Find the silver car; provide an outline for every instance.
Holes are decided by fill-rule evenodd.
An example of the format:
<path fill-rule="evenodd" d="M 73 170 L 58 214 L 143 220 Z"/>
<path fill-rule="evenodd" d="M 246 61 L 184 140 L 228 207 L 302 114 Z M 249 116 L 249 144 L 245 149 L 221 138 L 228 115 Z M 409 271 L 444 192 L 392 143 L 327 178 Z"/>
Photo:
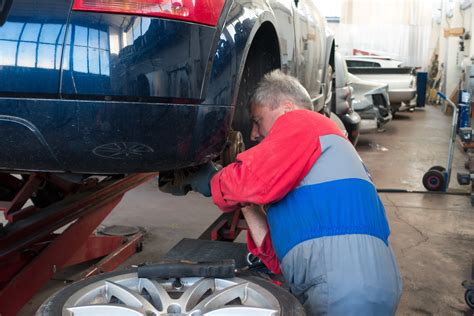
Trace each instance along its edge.
<path fill-rule="evenodd" d="M 345 58 L 350 72 L 355 75 L 364 80 L 373 81 L 388 85 L 388 92 L 393 114 L 397 111 L 403 111 L 415 107 L 416 87 L 416 70 L 412 67 L 403 67 L 401 61 L 379 56 L 346 56 Z"/>
<path fill-rule="evenodd" d="M 389 122 L 392 118 L 392 114 L 388 92 L 388 85 L 361 79 L 355 75 L 349 74 L 349 76 L 353 90 L 353 96 L 352 105 L 355 111 L 360 115 L 362 120 L 360 130 L 361 133 L 371 132 L 380 128 Z"/>
<path fill-rule="evenodd" d="M 359 136 L 359 131 L 361 120 L 361 118 L 358 113 L 354 111 L 352 104 L 353 100 L 353 89 L 350 85 L 350 81 L 349 74 L 346 63 L 342 55 L 335 51 L 335 66 L 336 70 L 335 77 L 335 99 L 333 111 L 339 117 L 347 131 L 348 137 L 351 142 L 356 146 Z"/>

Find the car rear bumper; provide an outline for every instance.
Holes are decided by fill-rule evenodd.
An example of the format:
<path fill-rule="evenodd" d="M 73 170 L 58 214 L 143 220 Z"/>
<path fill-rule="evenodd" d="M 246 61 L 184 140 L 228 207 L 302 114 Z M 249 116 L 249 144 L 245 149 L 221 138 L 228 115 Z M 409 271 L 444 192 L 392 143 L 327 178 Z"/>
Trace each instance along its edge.
<path fill-rule="evenodd" d="M 408 102 L 414 98 L 415 98 L 416 94 L 416 89 L 397 89 L 395 90 L 389 89 L 389 97 L 391 105 L 395 104 L 399 104 L 403 102 Z"/>
<path fill-rule="evenodd" d="M 112 174 L 169 170 L 181 168 L 204 162 L 219 154 L 223 147 L 226 133 L 230 127 L 232 106 L 182 104 L 115 102 L 71 100 L 32 99 L 0 98 L 0 147 L 0 170 L 86 173 L 91 174 Z"/>
<path fill-rule="evenodd" d="M 340 117 L 346 128 L 348 135 L 348 137 L 353 144 L 357 144 L 358 139 L 360 134 L 359 130 L 361 121 L 361 118 L 357 112 L 353 111 L 351 112 L 341 116 Z"/>
<path fill-rule="evenodd" d="M 381 110 L 378 108 L 374 108 L 375 111 L 377 116 L 378 123 L 378 127 L 382 127 L 383 126 L 392 120 L 393 117 L 391 111 L 383 111 L 385 112 L 383 116 L 381 113 Z"/>
<path fill-rule="evenodd" d="M 377 118 L 373 117 L 375 118 L 369 119 L 363 119 L 361 120 L 360 129 L 360 133 L 363 134 L 370 133 L 376 131 L 378 128 L 378 123 Z"/>

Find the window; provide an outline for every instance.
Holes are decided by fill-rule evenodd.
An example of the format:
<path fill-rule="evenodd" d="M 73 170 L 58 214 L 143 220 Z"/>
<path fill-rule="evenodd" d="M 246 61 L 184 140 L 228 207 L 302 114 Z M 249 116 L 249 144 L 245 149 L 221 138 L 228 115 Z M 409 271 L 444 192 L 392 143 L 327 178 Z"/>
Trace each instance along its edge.
<path fill-rule="evenodd" d="M 367 68 L 374 67 L 379 68 L 381 67 L 380 63 L 368 61 L 351 60 L 347 60 L 346 62 L 348 67 L 362 67 Z"/>
<path fill-rule="evenodd" d="M 72 65 L 70 65 L 69 54 L 66 53 L 65 58 L 65 70 L 72 66 L 72 71 L 110 76 L 109 62 L 110 58 L 110 51 L 108 37 L 108 33 L 94 28 L 90 28 L 76 25 L 72 25 L 70 28 L 71 31 L 68 35 L 68 39 L 65 43 L 73 43 L 73 48 L 71 53 L 73 58 Z M 67 44 L 65 52 L 70 52 L 71 45 Z M 71 42 L 71 34 L 75 35 L 74 36 Z"/>
<path fill-rule="evenodd" d="M 17 22 L 8 22 L 0 30 L 0 65 L 9 66 L 15 66 L 33 68 L 59 69 L 63 34 L 65 26 L 61 24 L 22 23 Z"/>
<path fill-rule="evenodd" d="M 124 34 L 125 38 L 125 42 L 126 46 L 133 45 L 134 41 L 139 37 L 144 35 L 148 30 L 151 24 L 151 19 L 149 18 L 137 18 L 139 19 L 134 19 L 133 23 L 127 28 Z"/>
<path fill-rule="evenodd" d="M 332 1 L 324 0 L 317 0 L 316 3 L 317 6 L 322 15 L 326 17 L 326 19 L 330 22 L 339 22 L 340 20 L 342 8 L 342 0 L 330 0 Z"/>

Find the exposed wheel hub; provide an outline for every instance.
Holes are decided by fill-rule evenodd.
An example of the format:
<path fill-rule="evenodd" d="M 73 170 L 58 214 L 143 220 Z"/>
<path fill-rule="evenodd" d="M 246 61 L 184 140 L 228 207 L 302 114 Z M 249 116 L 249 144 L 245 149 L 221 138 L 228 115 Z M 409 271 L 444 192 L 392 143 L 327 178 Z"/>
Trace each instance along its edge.
<path fill-rule="evenodd" d="M 245 150 L 245 142 L 244 144 L 242 133 L 239 131 L 233 131 L 233 130 L 229 132 L 229 133 L 227 141 L 226 146 L 222 154 L 222 160 L 223 166 L 226 166 L 236 160 L 237 155 Z"/>

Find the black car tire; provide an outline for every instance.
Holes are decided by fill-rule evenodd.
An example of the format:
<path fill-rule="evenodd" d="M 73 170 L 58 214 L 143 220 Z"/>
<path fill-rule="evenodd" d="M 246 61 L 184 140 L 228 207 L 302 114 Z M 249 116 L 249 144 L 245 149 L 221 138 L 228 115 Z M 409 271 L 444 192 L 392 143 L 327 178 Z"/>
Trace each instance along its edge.
<path fill-rule="evenodd" d="M 432 169 L 428 170 L 423 177 L 422 181 L 425 188 L 429 191 L 443 191 L 445 187 L 445 184 L 446 180 L 444 175 L 441 171 Z"/>
<path fill-rule="evenodd" d="M 474 309 L 474 290 L 473 290 L 470 289 L 465 291 L 465 296 L 464 294 L 466 304 L 472 309 Z"/>
<path fill-rule="evenodd" d="M 38 316 L 61 316 L 63 306 L 70 297 L 79 290 L 95 282 L 107 279 L 118 275 L 132 273 L 138 270 L 135 268 L 134 268 L 106 273 L 91 277 L 87 279 L 76 282 L 62 289 L 57 292 L 41 305 L 36 314 Z M 304 308 L 294 296 L 284 289 L 275 285 L 270 282 L 259 277 L 252 276 L 245 274 L 237 274 L 237 278 L 245 279 L 262 287 L 271 293 L 279 302 L 282 316 L 302 316 L 306 315 Z"/>
<path fill-rule="evenodd" d="M 326 90 L 325 92 L 326 96 L 324 112 L 326 116 L 332 112 L 336 113 L 336 75 L 334 70 L 332 66 L 328 65 L 327 75 L 326 82 Z"/>
<path fill-rule="evenodd" d="M 270 292 L 276 297 L 280 304 L 282 311 L 281 315 L 284 316 L 290 315 L 293 316 L 307 315 L 303 307 L 296 297 L 291 294 L 286 290 L 279 286 L 277 286 L 266 280 L 259 277 L 251 276 L 242 276 L 241 274 L 240 278 L 246 279 L 255 283 L 261 286 Z"/>
<path fill-rule="evenodd" d="M 435 165 L 437 166 L 433 166 L 428 170 L 436 170 L 441 172 L 445 172 L 447 170 L 442 166 Z"/>
<path fill-rule="evenodd" d="M 246 150 L 257 144 L 250 139 L 250 135 L 252 126 L 248 109 L 248 103 L 260 81 L 265 75 L 275 69 L 279 69 L 281 65 L 279 56 L 274 52 L 278 51 L 278 38 L 269 35 L 269 31 L 268 27 L 262 27 L 257 33 L 252 41 L 245 63 L 239 85 L 235 111 L 232 125 L 233 130 L 241 132 Z"/>

